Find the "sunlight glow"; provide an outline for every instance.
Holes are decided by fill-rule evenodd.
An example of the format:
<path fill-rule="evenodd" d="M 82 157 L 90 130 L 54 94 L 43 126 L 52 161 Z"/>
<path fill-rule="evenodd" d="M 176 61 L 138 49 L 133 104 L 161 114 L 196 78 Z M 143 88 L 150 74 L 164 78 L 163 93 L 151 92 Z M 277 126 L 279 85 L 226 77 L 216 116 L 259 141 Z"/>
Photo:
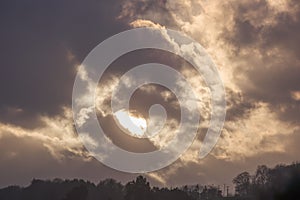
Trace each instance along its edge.
<path fill-rule="evenodd" d="M 115 116 L 117 120 L 117 121 L 121 126 L 121 128 L 125 129 L 125 131 L 127 130 L 130 135 L 137 137 L 143 137 L 147 129 L 147 122 L 143 117 L 139 117 L 128 111 L 124 110 L 120 110 L 115 113 Z"/>

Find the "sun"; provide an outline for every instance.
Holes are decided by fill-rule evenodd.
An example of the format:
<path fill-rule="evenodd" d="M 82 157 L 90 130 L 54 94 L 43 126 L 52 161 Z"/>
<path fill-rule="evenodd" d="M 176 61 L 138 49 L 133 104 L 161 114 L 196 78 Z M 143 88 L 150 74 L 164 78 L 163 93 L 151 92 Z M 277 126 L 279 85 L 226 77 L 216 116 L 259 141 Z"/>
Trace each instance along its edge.
<path fill-rule="evenodd" d="M 118 123 L 123 130 L 133 136 L 138 137 L 144 137 L 147 129 L 147 122 L 143 117 L 139 117 L 133 113 L 123 109 L 118 111 L 117 112 L 113 114 L 117 120 Z"/>

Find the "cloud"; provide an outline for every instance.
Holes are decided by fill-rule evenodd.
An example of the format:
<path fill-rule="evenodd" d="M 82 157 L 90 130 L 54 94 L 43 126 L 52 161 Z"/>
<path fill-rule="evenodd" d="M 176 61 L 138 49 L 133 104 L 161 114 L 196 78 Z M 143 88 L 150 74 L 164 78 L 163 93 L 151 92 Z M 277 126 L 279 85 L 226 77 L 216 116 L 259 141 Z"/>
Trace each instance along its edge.
<path fill-rule="evenodd" d="M 17 178 L 9 177 L 6 172 L 17 172 L 22 175 L 19 180 L 25 177 L 15 166 L 26 166 L 27 180 L 36 175 L 62 175 L 77 176 L 78 171 L 81 176 L 93 178 L 96 172 L 100 174 L 106 173 L 119 179 L 125 175 L 109 169 L 91 161 L 74 133 L 70 111 L 73 82 L 80 63 L 92 48 L 111 35 L 133 27 L 149 26 L 159 28 L 170 28 L 185 32 L 203 45 L 215 62 L 225 83 L 227 96 L 227 120 L 218 144 L 210 156 L 199 162 L 197 154 L 208 125 L 210 107 L 209 92 L 196 75 L 183 61 L 165 52 L 148 50 L 130 53 L 121 57 L 113 63 L 105 78 L 100 80 L 97 97 L 99 116 L 112 141 L 124 149 L 139 152 L 151 151 L 156 148 L 147 141 L 138 141 L 123 135 L 114 125 L 109 106 L 110 93 L 117 83 L 117 79 L 132 66 L 154 61 L 174 67 L 187 77 L 195 90 L 201 114 L 205 120 L 200 123 L 199 137 L 192 147 L 173 165 L 148 176 L 163 184 L 182 184 L 200 180 L 204 182 L 215 181 L 229 181 L 223 177 L 234 176 L 242 167 L 247 169 L 262 163 L 290 162 L 299 159 L 296 144 L 299 140 L 299 114 L 300 104 L 299 97 L 300 49 L 298 44 L 300 39 L 300 6 L 298 0 L 233 0 L 221 2 L 217 0 L 207 1 L 199 0 L 138 0 L 89 2 L 76 0 L 71 2 L 53 1 L 49 2 L 15 3 L 8 1 L 0 2 L 1 14 L 0 52 L 2 56 L 0 80 L 0 121 L 1 163 L 6 163 L 0 167 L 5 178 L 2 183 L 18 183 Z M 136 91 L 132 100 L 132 108 L 147 116 L 150 105 L 159 102 L 165 107 L 172 120 L 178 121 L 178 100 L 165 88 L 152 85 Z M 76 165 L 69 173 L 69 167 L 56 174 L 61 165 L 73 166 L 69 163 Z M 89 110 L 79 118 L 84 123 Z M 159 145 L 164 145 L 166 141 L 158 137 Z M 83 138 L 94 144 L 89 138 Z M 31 162 L 25 165 L 25 159 Z M 52 163 L 48 166 L 40 163 Z M 83 173 L 80 168 L 88 170 Z M 90 97 L 82 101 L 90 101 Z"/>
<path fill-rule="evenodd" d="M 300 71 L 299 60 L 299 46 L 296 45 L 299 40 L 299 4 L 295 1 L 267 1 L 263 0 L 251 1 L 229 1 L 225 2 L 215 1 L 166 1 L 165 7 L 173 18 L 177 25 L 176 29 L 188 33 L 204 46 L 217 64 L 227 89 L 227 121 L 218 145 L 212 155 L 221 160 L 230 160 L 230 162 L 238 162 L 244 159 L 256 158 L 270 153 L 290 155 L 289 142 L 279 143 L 281 137 L 294 137 L 294 131 L 299 128 L 299 117 L 298 112 L 299 108 L 298 93 L 299 80 L 298 75 Z M 199 142 L 191 153 L 182 157 L 186 164 L 196 160 L 190 155 L 194 155 L 201 143 Z M 169 28 L 174 24 L 160 23 L 154 18 L 148 16 L 146 25 L 152 26 L 149 20 Z M 194 77 L 190 70 L 186 70 L 190 79 Z M 143 15 L 139 19 L 145 19 Z M 194 11 L 198 8 L 198 13 Z"/>
<path fill-rule="evenodd" d="M 167 24 L 174 27 L 176 26 L 176 22 L 173 18 L 167 7 L 167 2 L 164 0 L 156 0 L 152 1 L 146 0 L 125 0 L 127 1 L 123 1 L 123 4 L 121 8 L 121 12 L 118 18 L 128 22 L 129 23 L 136 20 L 150 20 L 154 22 L 155 23 L 163 24 Z"/>
<path fill-rule="evenodd" d="M 157 29 L 164 28 L 159 24 L 157 24 L 149 20 L 143 20 L 140 19 L 136 20 L 130 23 L 131 26 L 135 28 L 142 27 L 148 27 L 159 28 Z"/>
<path fill-rule="evenodd" d="M 52 179 L 56 177 L 72 179 L 76 177 L 86 179 L 97 183 L 101 180 L 107 178 L 114 178 L 126 182 L 133 179 L 135 175 L 118 172 L 103 165 L 93 158 L 87 150 L 82 146 L 82 140 L 84 140 L 92 145 L 97 145 L 97 143 L 89 138 L 78 138 L 73 126 L 72 114 L 70 110 L 66 108 L 64 110 L 64 116 L 58 116 L 52 117 L 46 116 L 41 116 L 39 121 L 43 121 L 43 125 L 33 128 L 28 129 L 18 125 L 0 123 L 0 166 L 1 176 L 0 187 L 19 184 L 24 185 L 28 185 L 33 178 Z"/>
<path fill-rule="evenodd" d="M 293 91 L 291 92 L 291 96 L 295 101 L 299 101 L 300 99 L 300 91 Z"/>
<path fill-rule="evenodd" d="M 279 115 L 281 120 L 298 122 L 299 117 L 296 113 L 300 106 L 298 101 L 293 98 L 292 93 L 299 90 L 299 80 L 297 75 L 300 71 L 299 58 L 300 49 L 295 45 L 295 41 L 299 41 L 299 30 L 300 10 L 297 2 L 291 1 L 285 5 L 290 9 L 276 9 L 271 5 L 264 1 L 260 1 L 251 7 L 251 6 L 244 5 L 237 8 L 234 20 L 234 26 L 228 38 L 228 44 L 232 46 L 237 50 L 232 59 L 237 64 L 233 71 L 237 78 L 234 80 L 235 84 L 239 84 L 240 89 L 245 97 L 250 100 L 259 101 L 267 103 L 271 110 L 274 110 Z M 260 25 L 255 24 L 255 17 L 259 13 L 264 13 L 264 16 L 261 16 Z M 238 35 L 245 36 L 243 31 L 256 36 L 252 38 L 248 37 L 244 39 Z M 264 12 L 259 11 L 263 8 L 267 10 Z"/>
<path fill-rule="evenodd" d="M 299 4 L 295 1 L 267 1 L 263 0 L 251 1 L 230 1 L 221 3 L 217 1 L 212 1 L 208 2 L 200 1 L 203 12 L 199 12 L 193 15 L 192 19 L 183 17 L 173 18 L 180 20 L 182 25 L 178 29 L 189 33 L 204 45 L 212 56 L 218 66 L 229 92 L 227 93 L 230 103 L 229 114 L 247 118 L 241 114 L 250 110 L 256 109 L 254 105 L 261 102 L 266 103 L 270 110 L 274 111 L 279 117 L 277 121 L 284 120 L 297 122 L 299 115 L 295 115 L 299 107 L 299 103 L 295 98 L 294 91 L 298 91 L 299 81 L 298 76 L 300 67 L 298 59 L 299 51 L 295 41 L 299 41 L 298 35 L 299 25 Z M 177 4 L 184 5 L 184 9 L 192 13 L 193 6 L 192 1 L 182 1 L 174 3 L 168 0 L 166 4 Z M 175 7 L 170 6 L 169 13 L 176 15 L 182 7 Z M 168 27 L 167 23 L 162 25 Z"/>
<path fill-rule="evenodd" d="M 0 52 L 3 58 L 1 61 L 0 88 L 1 93 L 0 106 L 1 115 L 0 120 L 4 122 L 13 123 L 17 125 L 25 125 L 32 128 L 37 125 L 36 121 L 40 115 L 45 115 L 54 116 L 63 113 L 63 107 L 69 107 L 71 104 L 72 89 L 77 67 L 89 51 L 96 45 L 111 35 L 127 29 L 129 26 L 117 19 L 119 2 L 112 3 L 104 2 L 86 2 L 77 0 L 62 2 L 58 1 L 48 2 L 44 2 L 34 1 L 30 3 L 24 3 L 18 4 L 8 1 L 1 2 L 1 16 L 0 23 L 3 30 L 0 34 L 0 39 L 1 45 Z M 11 112 L 11 109 L 22 109 L 22 114 Z M 23 116 L 27 118 L 27 123 L 23 122 L 20 118 Z M 19 118 L 15 122 L 13 118 Z"/>
<path fill-rule="evenodd" d="M 244 159 L 268 152 L 287 152 L 288 142 L 279 142 L 279 137 L 290 137 L 293 133 L 299 126 L 296 126 L 291 123 L 283 122 L 279 120 L 275 112 L 270 110 L 266 104 L 258 104 L 255 109 L 251 110 L 247 118 L 243 118 L 237 119 L 233 121 L 228 121 L 225 125 L 222 135 L 222 137 L 219 142 L 215 149 L 212 153 L 218 158 L 223 159 L 235 160 Z"/>
<path fill-rule="evenodd" d="M 67 145 L 71 142 L 64 142 L 56 141 L 57 145 L 51 144 L 56 148 L 54 153 L 60 157 L 55 157 L 48 147 L 43 144 L 49 144 L 49 142 L 36 137 L 23 135 L 24 136 L 17 136 L 11 133 L 1 131 L 0 148 L 0 160 L 1 164 L 0 167 L 1 175 L 0 188 L 10 185 L 20 185 L 24 186 L 30 184 L 33 178 L 44 179 L 52 179 L 58 177 L 66 179 L 82 178 L 93 182 L 97 184 L 100 180 L 107 178 L 113 178 L 121 181 L 124 183 L 135 178 L 135 175 L 122 173 L 111 169 L 103 165 L 91 157 L 86 159 L 82 155 L 73 153 L 74 151 L 67 150 L 70 146 L 62 148 L 61 144 Z M 60 152 L 56 151 L 63 150 Z"/>
<path fill-rule="evenodd" d="M 77 137 L 74 131 L 70 110 L 65 109 L 65 117 L 60 117 L 50 118 L 46 116 L 41 117 L 40 121 L 42 121 L 44 125 L 40 127 L 33 129 L 25 129 L 19 126 L 0 123 L 0 133 L 1 137 L 6 137 L 4 136 L 10 135 L 14 136 L 18 138 L 30 138 L 34 141 L 43 145 L 49 152 L 53 157 L 59 160 L 64 159 L 69 156 L 75 155 L 78 156 L 82 156 L 83 159 L 89 159 L 89 154 L 84 149 L 80 141 Z"/>

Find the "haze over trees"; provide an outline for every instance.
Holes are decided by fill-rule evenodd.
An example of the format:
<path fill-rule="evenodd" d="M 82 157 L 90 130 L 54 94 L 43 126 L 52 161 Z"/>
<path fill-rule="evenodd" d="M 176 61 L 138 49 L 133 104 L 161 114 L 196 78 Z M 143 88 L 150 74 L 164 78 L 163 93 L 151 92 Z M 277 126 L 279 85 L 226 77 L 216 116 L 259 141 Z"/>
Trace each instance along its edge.
<path fill-rule="evenodd" d="M 113 179 L 108 179 L 101 181 L 97 184 L 86 181 L 76 179 L 72 180 L 63 180 L 59 179 L 49 180 L 38 180 L 34 179 L 28 187 L 10 186 L 0 190 L 0 199 L 3 200 L 220 200 L 224 199 L 239 200 L 285 200 L 300 199 L 300 164 L 294 164 L 286 166 L 284 165 L 279 165 L 274 168 L 269 168 L 263 165 L 257 167 L 256 172 L 252 175 L 248 172 L 243 172 L 237 175 L 233 180 L 235 187 L 235 195 L 230 196 L 221 191 L 217 186 L 209 186 L 194 185 L 172 188 L 167 188 L 151 187 L 149 183 L 145 177 L 139 176 L 134 180 L 127 183 L 123 184 Z"/>

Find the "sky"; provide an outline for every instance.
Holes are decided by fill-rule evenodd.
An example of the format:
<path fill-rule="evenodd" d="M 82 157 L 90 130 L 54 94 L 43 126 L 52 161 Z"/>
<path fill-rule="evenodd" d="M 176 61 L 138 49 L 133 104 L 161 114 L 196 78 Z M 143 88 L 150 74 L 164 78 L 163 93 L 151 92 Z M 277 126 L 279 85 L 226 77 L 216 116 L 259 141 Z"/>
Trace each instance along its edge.
<path fill-rule="evenodd" d="M 124 134 L 113 122 L 113 115 L 108 107 L 110 94 L 121 74 L 136 65 L 153 61 L 171 65 L 185 76 L 193 87 L 197 96 L 201 101 L 197 103 L 203 120 L 200 124 L 198 138 L 190 148 L 173 164 L 160 170 L 145 175 L 153 185 L 172 186 L 191 184 L 230 184 L 234 176 L 243 171 L 254 171 L 257 165 L 265 164 L 271 167 L 280 163 L 291 163 L 299 160 L 298 145 L 300 138 L 300 2 L 296 0 L 230 0 L 226 1 L 212 0 L 98 0 L 86 1 L 74 0 L 54 1 L 38 0 L 20 1 L 2 0 L 0 4 L 0 48 L 1 62 L 0 85 L 0 187 L 15 184 L 28 185 L 33 178 L 50 179 L 58 177 L 63 178 L 82 178 L 97 182 L 106 178 L 113 178 L 123 181 L 131 180 L 138 175 L 118 171 L 105 166 L 89 155 L 88 151 L 84 148 L 75 131 L 72 113 L 72 90 L 76 75 L 83 60 L 94 47 L 109 37 L 122 31 L 140 27 L 153 27 L 163 30 L 167 28 L 182 32 L 200 43 L 211 57 L 218 69 L 225 87 L 227 108 L 226 120 L 217 144 L 207 157 L 200 159 L 196 157 L 208 124 L 210 103 L 208 88 L 188 63 L 173 55 L 169 55 L 165 52 L 145 50 L 126 54 L 111 64 L 110 68 L 99 84 L 97 99 L 98 118 L 113 143 L 127 150 L 137 152 L 146 152 L 158 148 L 168 141 L 169 134 L 177 125 L 179 116 L 178 99 L 166 88 L 155 85 L 144 86 L 135 92 L 131 102 L 133 108 L 141 114 L 140 118 L 147 118 L 147 112 L 151 105 L 159 102 L 166 107 L 168 118 L 166 125 L 162 130 L 165 134 L 162 138 L 158 136 L 152 141 Z"/>

